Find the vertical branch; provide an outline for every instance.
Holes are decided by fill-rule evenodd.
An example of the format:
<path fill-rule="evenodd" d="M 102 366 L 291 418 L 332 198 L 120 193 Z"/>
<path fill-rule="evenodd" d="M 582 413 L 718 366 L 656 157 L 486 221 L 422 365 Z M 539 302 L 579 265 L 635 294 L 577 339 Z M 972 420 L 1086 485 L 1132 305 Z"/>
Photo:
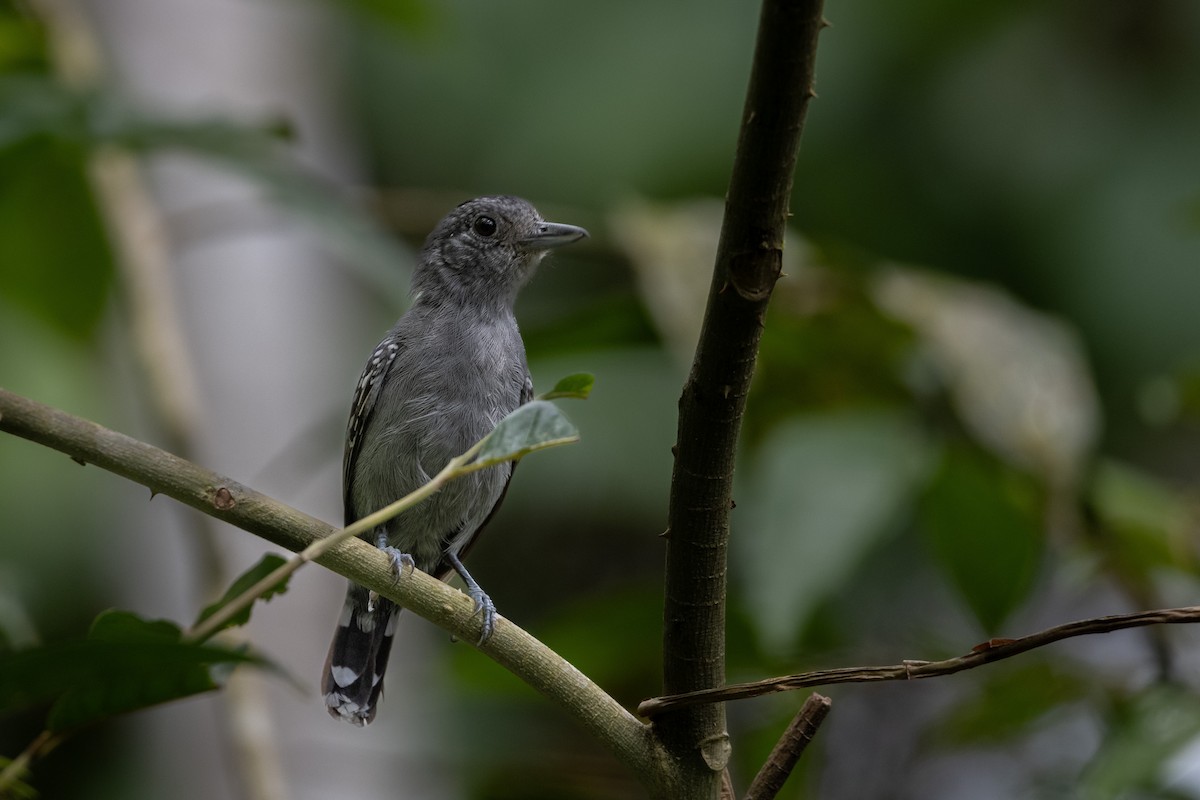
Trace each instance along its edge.
<path fill-rule="evenodd" d="M 817 36 L 822 26 L 822 0 L 764 0 L 750 79 L 706 313 L 692 369 L 682 392 L 669 509 L 664 626 L 664 690 L 672 694 L 723 685 L 725 678 L 725 616 L 726 562 L 734 460 L 748 388 L 753 374 L 764 317 L 775 281 L 780 275 L 784 230 L 805 109 L 811 96 Z M 679 796 L 714 797 L 729 753 L 723 705 L 711 704 L 664 715 L 654 724 L 668 749 L 679 757 L 687 785 Z"/>

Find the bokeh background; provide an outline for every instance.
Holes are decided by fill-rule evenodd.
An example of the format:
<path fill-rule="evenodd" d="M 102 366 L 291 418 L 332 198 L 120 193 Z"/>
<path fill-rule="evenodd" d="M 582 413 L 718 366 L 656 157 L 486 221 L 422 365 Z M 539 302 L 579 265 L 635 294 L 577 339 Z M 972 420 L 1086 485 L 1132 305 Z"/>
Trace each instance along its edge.
<path fill-rule="evenodd" d="M 478 193 L 515 193 L 531 198 L 548 218 L 588 226 L 593 238 L 548 260 L 518 308 L 538 389 L 578 370 L 597 375 L 593 397 L 563 406 L 583 431 L 583 443 L 529 458 L 470 566 L 505 614 L 553 646 L 628 706 L 658 692 L 662 546 L 677 398 L 695 340 L 753 45 L 757 8 L 729 2 L 483 3 L 424 0 L 30 0 L 0 3 L 0 385 L 171 449 L 329 521 L 338 521 L 341 438 L 352 386 L 371 347 L 403 307 L 414 248 L 446 209 Z M 1013 636 L 1076 618 L 1197 601 L 1197 470 L 1200 454 L 1200 6 L 1188 2 L 1056 3 L 830 0 L 798 171 L 786 268 L 770 313 L 740 456 L 730 579 L 729 679 L 956 655 L 992 636 Z M 310 566 L 247 627 L 248 640 L 294 675 L 246 674 L 231 690 L 120 718 L 71 739 L 34 770 L 44 798 L 238 798 L 250 780 L 268 797 L 617 798 L 642 796 L 634 779 L 545 702 L 484 658 L 412 616 L 404 620 L 378 722 L 358 731 L 328 719 L 314 687 L 340 605 L 341 579 Z M 783 796 L 835 798 L 1200 797 L 1200 634 L 1183 626 L 1075 640 L 976 671 L 923 683 L 832 687 L 833 712 Z M 20 440 L 0 439 L 0 641 L 9 649 L 81 637 L 98 611 L 115 606 L 188 624 L 216 589 L 267 549 L 247 533 L 216 527 L 130 483 Z M 731 705 L 735 783 L 744 786 L 804 697 L 795 694 Z M 41 728 L 41 714 L 0 719 L 0 754 L 15 756 Z M 128 250 L 116 232 L 131 219 L 140 226 Z"/>

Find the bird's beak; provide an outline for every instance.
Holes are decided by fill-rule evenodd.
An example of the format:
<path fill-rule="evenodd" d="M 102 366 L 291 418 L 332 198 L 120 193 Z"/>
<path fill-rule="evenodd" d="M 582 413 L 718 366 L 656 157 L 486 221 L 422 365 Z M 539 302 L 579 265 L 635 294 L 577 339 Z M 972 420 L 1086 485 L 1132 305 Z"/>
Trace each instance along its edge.
<path fill-rule="evenodd" d="M 530 250 L 546 250 L 563 246 L 580 240 L 588 236 L 588 232 L 584 228 L 572 225 L 549 222 L 540 222 L 533 234 L 520 240 L 520 244 Z"/>

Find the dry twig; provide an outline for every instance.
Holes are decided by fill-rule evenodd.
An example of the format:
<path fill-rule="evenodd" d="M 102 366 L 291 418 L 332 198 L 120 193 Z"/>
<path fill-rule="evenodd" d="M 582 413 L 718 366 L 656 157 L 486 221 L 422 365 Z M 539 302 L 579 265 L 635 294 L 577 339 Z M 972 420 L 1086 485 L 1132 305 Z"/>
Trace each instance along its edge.
<path fill-rule="evenodd" d="M 745 699 L 773 693 L 834 684 L 919 679 L 948 675 L 1004 659 L 1072 637 L 1105 633 L 1132 628 L 1166 624 L 1190 624 L 1200 622 L 1200 606 L 1190 606 L 1092 618 L 1068 623 L 1015 639 L 997 638 L 977 645 L 964 655 L 939 661 L 907 660 L 895 665 L 829 669 L 796 674 L 707 690 L 653 698 L 643 701 L 638 708 L 639 714 L 651 718 L 669 710 L 692 705 Z"/>
<path fill-rule="evenodd" d="M 773 749 L 771 754 L 752 782 L 743 800 L 773 800 L 778 794 L 808 745 L 829 712 L 833 702 L 827 697 L 813 692 L 805 702 Z"/>

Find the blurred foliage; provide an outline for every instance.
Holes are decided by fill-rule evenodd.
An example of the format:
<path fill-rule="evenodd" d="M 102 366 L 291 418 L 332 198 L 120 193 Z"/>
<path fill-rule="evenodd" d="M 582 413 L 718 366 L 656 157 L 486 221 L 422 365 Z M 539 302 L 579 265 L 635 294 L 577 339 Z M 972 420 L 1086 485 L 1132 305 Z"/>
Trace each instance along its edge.
<path fill-rule="evenodd" d="M 179 627 L 165 620 L 146 621 L 129 612 L 109 611 L 97 617 L 84 640 L 51 644 L 7 654 L 0 664 L 0 712 L 7 715 L 26 708 L 51 704 L 44 728 L 55 733 L 70 732 L 123 713 L 217 689 L 235 665 L 262 661 L 238 650 L 186 642 Z"/>
<path fill-rule="evenodd" d="M 247 592 L 260 581 L 265 579 L 286 563 L 287 559 L 277 554 L 267 554 L 260 561 L 237 577 L 220 598 L 202 609 L 196 620 L 195 625 L 200 624 L 231 602 Z M 225 624 L 210 633 L 206 639 L 226 628 L 245 625 L 250 619 L 253 608 L 252 604 L 230 618 Z M 257 597 L 262 601 L 268 601 L 273 597 L 286 593 L 289 576 Z"/>
<path fill-rule="evenodd" d="M 1009 615 L 1022 605 L 1034 584 L 1044 543 L 1038 513 L 1040 506 L 1037 489 L 1031 481 L 980 453 L 951 445 L 946 450 L 924 496 L 919 520 L 935 559 L 988 634 L 995 634 Z"/>
<path fill-rule="evenodd" d="M 940 746 L 958 748 L 982 744 L 1002 743 L 1025 734 L 1047 715 L 1061 714 L 1070 705 L 1086 698 L 1087 688 L 1081 676 L 1076 671 L 1063 669 L 1034 655 L 1024 660 L 999 666 L 994 672 L 986 674 L 973 688 L 974 694 L 960 702 L 930 728 L 930 734 Z"/>
<path fill-rule="evenodd" d="M 911 419 L 883 411 L 857 410 L 798 416 L 774 429 L 748 466 L 748 484 L 741 499 L 745 528 L 755 534 L 734 539 L 735 569 L 743 578 L 744 599 L 758 625 L 764 644 L 778 653 L 792 652 L 798 635 L 815 607 L 833 590 L 847 580 L 865 552 L 869 551 L 880 537 L 898 533 L 896 521 L 910 512 L 914 488 L 923 482 L 928 462 L 927 444 Z M 809 531 L 821 531 L 820 536 L 803 535 Z"/>
<path fill-rule="evenodd" d="M 1200 453 L 1200 334 L 1193 307 L 1200 290 L 1196 129 L 1200 116 L 1200 5 L 1157 1 L 1129 4 L 831 2 L 797 177 L 787 264 L 768 318 L 743 438 L 732 545 L 729 653 L 731 681 L 805 669 L 960 654 L 987 636 L 1024 633 L 1069 619 L 1195 599 Z M 492 190 L 530 195 L 549 216 L 589 226 L 592 244 L 554 259 L 524 295 L 518 308 L 536 378 L 587 370 L 598 375 L 594 397 L 571 415 L 584 440 L 552 464 L 530 460 L 472 568 L 505 610 L 629 705 L 658 691 L 661 548 L 677 392 L 687 369 L 711 261 L 753 39 L 755 19 L 748 5 L 617 2 L 574 6 L 358 1 L 332 10 L 340 23 L 330 62 L 367 163 L 378 209 L 400 233 L 418 237 L 451 201 Z M 0 5 L 0 380 L 95 409 L 109 401 L 101 353 L 114 307 L 114 266 L 83 169 L 91 147 L 112 142 L 147 153 L 183 149 L 248 178 L 285 214 L 302 221 L 362 284 L 398 299 L 394 268 L 409 258 L 345 192 L 296 169 L 289 155 L 293 123 L 163 119 L 106 85 L 86 94 L 65 89 L 48 70 L 44 32 L 30 16 Z M 856 798 L 884 780 L 895 796 L 955 797 L 954 786 L 1004 786 L 1026 797 L 1200 797 L 1193 746 L 1200 731 L 1195 646 L 1176 629 L 1062 644 L 1008 663 L 920 685 L 920 708 L 888 705 L 865 687 L 836 687 L 832 714 L 783 797 Z M 105 503 L 59 464 L 0 441 L 0 578 L 0 641 L 22 649 L 75 637 L 111 590 L 71 531 L 101 524 Z M 478 731 L 457 755 L 473 798 L 637 796 L 629 777 L 513 678 L 464 648 L 453 648 L 457 725 Z M 802 701 L 800 694 L 730 708 L 736 775 L 743 786 Z M 19 753 L 44 719 L 19 717 L 0 734 L 0 753 Z M 50 502 L 40 517 L 26 503 L 39 483 L 56 485 L 85 511 Z M 76 595 L 49 597 L 69 569 Z M 81 761 L 80 786 L 105 767 Z"/>
<path fill-rule="evenodd" d="M 1167 762 L 1176 756 L 1182 746 L 1195 739 L 1200 732 L 1200 703 L 1195 693 L 1170 685 L 1161 685 L 1128 696 L 1116 693 L 1111 696 L 1107 716 L 1108 725 L 1098 754 L 1081 777 L 1078 789 L 1082 795 L 1091 798 L 1112 798 L 1136 796 L 1193 796 L 1177 786 L 1163 785 L 1162 777 Z"/>
<path fill-rule="evenodd" d="M 47 141 L 29 141 L 0 151 L 0 173 L 5 177 L 0 187 L 0 275 L 6 304 L 19 307 L 65 335 L 85 341 L 94 334 L 104 308 L 112 276 L 112 265 L 104 237 L 83 176 L 84 153 L 79 147 Z M 63 229 L 71 230 L 71 236 L 60 235 Z"/>

